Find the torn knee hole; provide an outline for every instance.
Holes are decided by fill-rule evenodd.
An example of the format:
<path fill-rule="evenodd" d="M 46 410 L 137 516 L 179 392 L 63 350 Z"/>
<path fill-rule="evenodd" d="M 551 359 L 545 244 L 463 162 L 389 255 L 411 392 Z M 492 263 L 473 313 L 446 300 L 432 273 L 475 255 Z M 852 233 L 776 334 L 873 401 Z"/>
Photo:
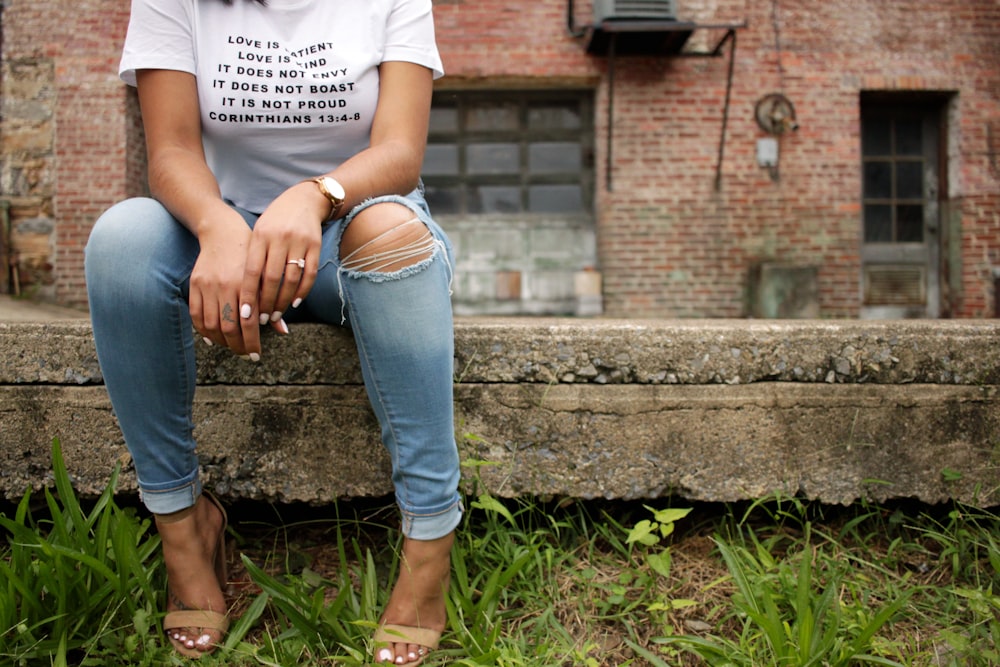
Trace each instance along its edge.
<path fill-rule="evenodd" d="M 380 233 L 346 253 L 342 250 L 342 266 L 345 270 L 363 272 L 388 272 L 397 271 L 430 258 L 434 254 L 435 240 L 426 226 L 419 218 L 413 217 Z"/>

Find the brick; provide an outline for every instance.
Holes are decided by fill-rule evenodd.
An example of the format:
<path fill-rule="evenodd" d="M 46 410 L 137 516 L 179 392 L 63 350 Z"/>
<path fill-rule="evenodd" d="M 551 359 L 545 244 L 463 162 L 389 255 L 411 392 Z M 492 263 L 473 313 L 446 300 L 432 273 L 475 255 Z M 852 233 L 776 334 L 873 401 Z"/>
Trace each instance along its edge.
<path fill-rule="evenodd" d="M 963 318 L 991 317 L 995 300 L 991 271 L 1000 264 L 1000 191 L 997 148 L 1000 137 L 1000 13 L 994 0 L 806 0 L 778 5 L 731 0 L 689 0 L 680 3 L 681 19 L 710 23 L 747 22 L 738 34 L 720 188 L 715 190 L 729 50 L 721 58 L 619 57 L 615 68 L 612 154 L 607 155 L 609 65 L 607 57 L 588 55 L 567 29 L 564 1 L 435 0 L 437 35 L 448 75 L 438 85 L 451 87 L 593 87 L 595 98 L 595 197 L 593 230 L 574 240 L 602 273 L 605 311 L 615 317 L 745 317 L 744 296 L 750 267 L 765 261 L 816 266 L 821 317 L 854 317 L 860 313 L 860 96 L 863 91 L 948 92 L 955 100 L 948 109 L 947 219 L 945 314 Z M 96 215 L 119 199 L 144 192 L 143 143 L 135 95 L 116 80 L 115 72 L 129 4 L 120 0 L 83 0 L 68 8 L 28 2 L 11 3 L 4 9 L 2 165 L 0 183 L 11 197 L 42 197 L 37 207 L 57 217 L 47 257 L 29 278 L 54 287 L 55 298 L 69 305 L 86 303 L 82 282 L 82 246 Z M 782 91 L 795 103 L 800 131 L 780 138 L 778 180 L 755 163 L 755 144 L 762 135 L 753 118 L 753 106 L 762 93 Z M 480 276 L 456 276 L 456 289 L 494 299 L 496 287 L 494 267 Z M 482 251 L 473 223 L 457 231 L 460 263 Z M 722 32 L 705 30 L 693 36 L 692 45 L 714 47 Z M 583 27 L 591 18 L 590 2 L 575 2 L 575 23 Z M 517 261 L 517 242 L 505 240 L 493 250 Z M 534 243 L 526 241 L 521 260 L 529 260 Z M 610 158 L 612 190 L 605 189 Z M 535 278 L 524 273 L 526 290 Z"/>

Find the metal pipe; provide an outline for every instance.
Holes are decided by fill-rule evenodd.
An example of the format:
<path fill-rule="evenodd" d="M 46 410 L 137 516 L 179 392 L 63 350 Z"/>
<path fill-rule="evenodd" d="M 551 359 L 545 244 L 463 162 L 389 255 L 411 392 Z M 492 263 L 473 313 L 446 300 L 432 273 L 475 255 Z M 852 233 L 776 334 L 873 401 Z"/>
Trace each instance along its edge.
<path fill-rule="evenodd" d="M 606 190 L 609 192 L 613 191 L 612 173 L 613 171 L 613 115 L 616 49 L 617 37 L 617 33 L 612 33 L 610 37 L 609 48 L 609 61 L 608 100 L 606 162 Z"/>
<path fill-rule="evenodd" d="M 993 269 L 994 302 L 994 318 L 1000 318 L 1000 267 L 999 267 Z"/>
<path fill-rule="evenodd" d="M 13 283 L 17 288 L 19 293 L 19 286 L 14 275 L 16 268 L 12 252 L 13 239 L 10 218 L 10 202 L 6 199 L 0 199 L 0 234 L 0 262 L 3 266 L 3 279 L 2 284 L 5 291 L 10 294 L 11 279 L 15 279 Z"/>
<path fill-rule="evenodd" d="M 735 29 L 730 29 L 725 37 L 716 48 L 716 53 L 727 40 L 731 39 L 730 56 L 727 79 L 722 125 L 719 144 L 718 157 L 716 170 L 715 189 L 717 191 L 721 190 L 722 174 L 722 166 L 724 154 L 725 139 L 726 135 L 734 70 L 735 55 L 737 42 L 737 37 Z"/>

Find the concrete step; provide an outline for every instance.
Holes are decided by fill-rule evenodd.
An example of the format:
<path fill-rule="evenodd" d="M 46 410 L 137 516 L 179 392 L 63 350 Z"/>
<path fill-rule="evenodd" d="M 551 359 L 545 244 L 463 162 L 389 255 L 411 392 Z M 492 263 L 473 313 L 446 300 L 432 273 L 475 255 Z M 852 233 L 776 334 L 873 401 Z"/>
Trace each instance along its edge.
<path fill-rule="evenodd" d="M 1000 321 L 764 321 L 738 320 L 622 321 L 599 319 L 476 319 L 456 322 L 456 414 L 465 474 L 501 495 L 642 498 L 676 495 L 690 500 L 731 501 L 784 493 L 835 503 L 912 497 L 929 503 L 953 499 L 985 506 L 1000 503 Z M 199 376 L 194 417 L 206 484 L 231 498 L 328 503 L 340 498 L 390 494 L 388 461 L 377 440 L 377 426 L 366 401 L 351 334 L 328 326 L 295 325 L 289 337 L 266 334 L 263 361 L 253 365 L 222 350 L 198 345 Z M 96 495 L 105 485 L 112 463 L 128 458 L 104 390 L 87 322 L 0 323 L 0 492 L 10 499 L 49 482 L 49 442 L 58 437 L 80 493 Z M 135 479 L 127 469 L 121 492 L 133 492 Z"/>

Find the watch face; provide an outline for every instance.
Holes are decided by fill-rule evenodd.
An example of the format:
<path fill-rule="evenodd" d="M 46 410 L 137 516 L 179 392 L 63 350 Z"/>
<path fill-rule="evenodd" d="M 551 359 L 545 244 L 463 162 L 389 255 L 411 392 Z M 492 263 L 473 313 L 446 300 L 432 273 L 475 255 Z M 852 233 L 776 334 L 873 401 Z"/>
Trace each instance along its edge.
<path fill-rule="evenodd" d="M 322 178 L 324 185 L 329 193 L 338 200 L 342 200 L 345 196 L 345 192 L 341 184 L 333 178 L 327 177 Z"/>

